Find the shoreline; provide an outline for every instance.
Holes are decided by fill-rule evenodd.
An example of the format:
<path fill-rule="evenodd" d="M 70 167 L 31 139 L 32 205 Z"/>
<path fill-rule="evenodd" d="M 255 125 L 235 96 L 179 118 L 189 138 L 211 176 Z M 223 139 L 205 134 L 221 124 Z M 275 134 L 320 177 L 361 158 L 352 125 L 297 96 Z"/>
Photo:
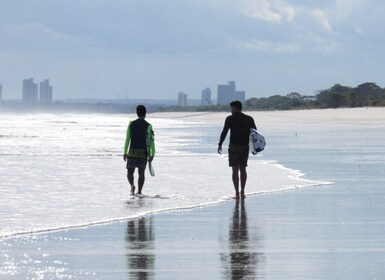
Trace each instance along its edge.
<path fill-rule="evenodd" d="M 105 226 L 117 223 L 127 222 L 131 220 L 136 220 L 150 216 L 165 214 L 172 214 L 173 212 L 186 211 L 192 211 L 196 209 L 201 209 L 215 207 L 225 203 L 229 203 L 237 200 L 232 197 L 228 197 L 226 198 L 221 198 L 217 201 L 211 202 L 204 204 L 182 207 L 178 208 L 155 210 L 144 213 L 134 217 L 125 217 L 104 221 L 98 221 L 85 224 L 66 226 L 48 229 L 41 229 L 23 232 L 14 233 L 0 236 L 0 242 L 10 239 L 46 234 L 62 232 L 64 231 L 86 229 L 90 227 Z M 294 186 L 268 191 L 262 191 L 254 193 L 246 193 L 246 199 L 272 194 L 290 192 L 298 190 L 321 187 L 329 187 L 335 183 L 333 182 L 322 181 L 317 181 L 301 178 L 307 174 L 299 173 L 297 179 L 305 181 L 310 184 L 306 186 Z M 283 168 L 292 171 L 297 172 L 298 170 L 291 169 L 279 164 Z M 145 198 L 135 198 L 145 200 L 150 198 L 143 197 Z M 243 199 L 239 199 L 240 202 Z"/>
<path fill-rule="evenodd" d="M 286 110 L 254 110 L 244 109 L 243 112 L 247 114 L 256 115 L 254 114 L 271 115 L 286 115 L 292 113 L 298 114 L 299 113 L 305 113 L 305 115 L 313 115 L 312 112 L 333 112 L 337 111 L 352 112 L 356 111 L 359 112 L 363 112 L 367 110 L 381 112 L 385 112 L 385 107 L 369 107 L 350 107 L 328 108 L 305 108 Z M 93 114 L 112 115 L 110 116 L 119 115 L 136 115 L 135 111 L 129 112 L 109 112 L 87 111 L 73 111 L 37 110 L 25 111 L 27 110 L 19 111 L 6 110 L 4 111 L 0 110 L 0 114 L 21 115 L 49 114 L 56 115 L 77 114 L 84 115 L 89 114 Z M 148 112 L 147 115 L 148 117 L 153 116 L 161 118 L 175 118 L 177 116 L 176 118 L 192 118 L 207 115 L 215 115 L 230 114 L 230 109 L 227 111 L 202 111 L 198 112 L 184 111 L 171 111 L 161 112 L 157 111 L 153 112 Z M 354 117 L 354 113 L 347 116 L 350 117 Z"/>
<path fill-rule="evenodd" d="M 6 275 L 8 279 L 32 278 L 42 275 L 46 278 L 99 279 L 201 279 L 201 271 L 205 270 L 205 276 L 209 279 L 252 279 L 256 278 L 269 279 L 297 279 L 301 278 L 324 279 L 336 278 L 343 279 L 362 279 L 363 276 L 380 279 L 385 271 L 381 262 L 375 262 L 385 251 L 381 235 L 374 235 L 368 241 L 368 236 L 358 230 L 365 225 L 379 232 L 383 232 L 382 224 L 356 217 L 352 220 L 345 216 L 346 222 L 336 227 L 335 221 L 329 217 L 327 209 L 331 207 L 340 213 L 350 210 L 350 204 L 341 204 L 339 197 L 331 194 L 339 194 L 344 187 L 340 185 L 336 188 L 307 188 L 296 192 L 274 193 L 250 197 L 243 201 L 235 200 L 209 207 L 152 214 L 140 218 L 103 225 L 26 236 L 22 236 L 0 241 L 3 246 L 3 262 L 6 266 L 0 275 Z M 314 203 L 311 198 L 315 198 L 323 203 Z"/>

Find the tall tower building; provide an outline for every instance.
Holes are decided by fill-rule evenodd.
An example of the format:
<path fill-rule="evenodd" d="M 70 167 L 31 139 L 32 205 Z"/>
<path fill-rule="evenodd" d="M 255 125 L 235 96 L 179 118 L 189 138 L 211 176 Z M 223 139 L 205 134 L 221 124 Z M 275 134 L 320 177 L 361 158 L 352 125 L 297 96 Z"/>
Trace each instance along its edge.
<path fill-rule="evenodd" d="M 0 84 L 0 103 L 2 100 L 2 84 Z"/>
<path fill-rule="evenodd" d="M 37 84 L 33 82 L 33 78 L 29 78 L 31 79 L 24 79 L 23 82 L 22 94 L 22 98 L 25 103 L 37 103 L 38 99 L 38 84 Z"/>
<path fill-rule="evenodd" d="M 202 90 L 201 97 L 201 104 L 204 105 L 210 105 L 212 104 L 211 95 L 211 90 L 210 88 L 206 88 Z"/>
<path fill-rule="evenodd" d="M 40 82 L 39 97 L 39 99 L 40 103 L 52 103 L 53 99 L 53 88 L 49 83 L 49 79 L 45 79 L 44 81 Z"/>
<path fill-rule="evenodd" d="M 229 81 L 227 85 L 218 85 L 217 90 L 217 100 L 218 104 L 223 105 L 227 105 L 233 101 L 236 100 L 243 102 L 245 101 L 245 91 L 238 91 L 236 90 L 236 86 L 234 81 Z"/>
<path fill-rule="evenodd" d="M 182 107 L 186 107 L 187 105 L 187 94 L 186 94 L 183 92 L 179 92 L 178 95 L 178 106 Z"/>

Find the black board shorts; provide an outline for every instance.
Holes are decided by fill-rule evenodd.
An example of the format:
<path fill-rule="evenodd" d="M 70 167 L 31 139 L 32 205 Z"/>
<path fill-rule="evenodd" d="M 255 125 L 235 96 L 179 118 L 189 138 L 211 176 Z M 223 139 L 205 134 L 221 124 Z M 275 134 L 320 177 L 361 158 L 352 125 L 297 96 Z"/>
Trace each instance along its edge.
<path fill-rule="evenodd" d="M 228 152 L 229 152 L 229 165 L 230 167 L 237 166 L 247 166 L 248 159 L 249 153 L 249 145 L 242 145 L 230 144 Z"/>
<path fill-rule="evenodd" d="M 129 169 L 133 169 L 137 168 L 142 169 L 146 169 L 147 164 L 147 160 L 145 159 L 131 158 L 127 158 L 126 168 Z"/>

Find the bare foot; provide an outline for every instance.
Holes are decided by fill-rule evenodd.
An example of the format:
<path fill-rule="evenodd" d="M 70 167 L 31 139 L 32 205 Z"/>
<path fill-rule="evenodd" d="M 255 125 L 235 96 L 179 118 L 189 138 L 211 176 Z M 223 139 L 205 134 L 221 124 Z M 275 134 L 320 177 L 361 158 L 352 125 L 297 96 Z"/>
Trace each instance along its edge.
<path fill-rule="evenodd" d="M 134 196 L 135 194 L 135 187 L 133 184 L 131 187 L 131 191 L 130 192 L 131 196 Z"/>
<path fill-rule="evenodd" d="M 239 193 L 240 192 L 236 192 L 236 194 L 233 198 L 238 200 L 240 198 Z"/>
<path fill-rule="evenodd" d="M 241 193 L 241 198 L 243 199 L 247 198 L 246 197 L 243 191 Z"/>

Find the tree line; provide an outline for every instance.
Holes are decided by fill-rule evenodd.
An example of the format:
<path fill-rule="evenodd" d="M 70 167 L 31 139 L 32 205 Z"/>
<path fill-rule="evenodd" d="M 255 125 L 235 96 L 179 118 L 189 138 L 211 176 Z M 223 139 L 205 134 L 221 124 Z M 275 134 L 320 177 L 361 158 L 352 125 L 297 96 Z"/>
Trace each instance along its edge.
<path fill-rule="evenodd" d="M 328 89 L 319 91 L 315 96 L 302 95 L 297 92 L 293 92 L 286 95 L 274 95 L 269 97 L 251 98 L 244 102 L 244 108 L 247 110 L 284 110 L 303 109 L 336 108 L 385 106 L 385 88 L 382 88 L 374 83 L 367 82 L 359 85 L 356 87 L 350 87 L 337 84 Z M 180 111 L 187 112 L 215 112 L 228 111 L 228 105 L 207 105 L 205 106 L 186 106 L 188 107 L 173 106 L 163 107 L 159 106 L 151 107 L 152 111 L 169 111 L 176 112 Z"/>
<path fill-rule="evenodd" d="M 246 108 L 252 110 L 281 110 L 300 109 L 323 108 L 337 108 L 377 106 L 385 106 L 385 88 L 380 87 L 374 83 L 367 82 L 357 86 L 358 87 L 350 87 L 337 84 L 328 89 L 320 91 L 319 93 L 314 96 L 305 96 L 295 92 L 289 94 L 285 96 L 277 95 L 259 98 L 253 98 L 246 100 L 245 105 Z"/>

